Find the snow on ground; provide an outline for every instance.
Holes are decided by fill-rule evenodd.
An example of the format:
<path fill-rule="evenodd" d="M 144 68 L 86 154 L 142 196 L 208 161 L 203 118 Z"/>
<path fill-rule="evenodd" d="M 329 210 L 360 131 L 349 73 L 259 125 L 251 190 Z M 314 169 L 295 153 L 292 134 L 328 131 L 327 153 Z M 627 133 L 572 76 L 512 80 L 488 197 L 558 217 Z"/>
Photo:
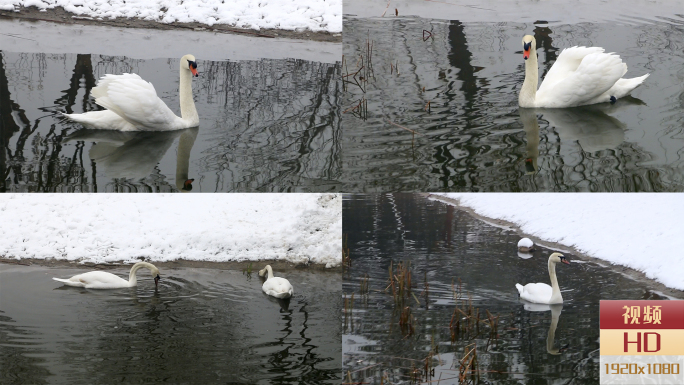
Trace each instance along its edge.
<path fill-rule="evenodd" d="M 73 261 L 98 263 L 111 262 L 137 262 L 139 256 L 153 262 L 180 260 L 225 262 L 231 261 L 285 260 L 294 263 L 312 263 L 335 267 L 341 263 L 342 245 L 342 200 L 339 194 L 287 194 L 162 194 L 140 195 L 90 194 L 0 195 L 0 257 L 16 259 L 28 258 L 43 259 L 52 258 Z"/>
<path fill-rule="evenodd" d="M 477 214 L 514 223 L 524 232 L 544 240 L 566 245 L 592 257 L 632 268 L 642 272 L 648 277 L 675 289 L 684 290 L 684 259 L 681 254 L 684 249 L 684 194 L 617 194 L 579 194 L 537 193 L 495 194 L 491 193 L 469 194 L 433 194 L 459 200 L 461 205 L 473 209 Z"/>
<path fill-rule="evenodd" d="M 224 24 L 240 28 L 259 29 L 310 30 L 314 32 L 326 31 L 333 33 L 342 33 L 342 0 L 171 0 L 0 0 L 0 9 L 10 11 L 23 7 L 36 7 L 43 10 L 59 7 L 77 15 L 99 19 L 128 18 L 137 18 L 169 24 L 176 22 L 197 22 L 209 25 Z"/>

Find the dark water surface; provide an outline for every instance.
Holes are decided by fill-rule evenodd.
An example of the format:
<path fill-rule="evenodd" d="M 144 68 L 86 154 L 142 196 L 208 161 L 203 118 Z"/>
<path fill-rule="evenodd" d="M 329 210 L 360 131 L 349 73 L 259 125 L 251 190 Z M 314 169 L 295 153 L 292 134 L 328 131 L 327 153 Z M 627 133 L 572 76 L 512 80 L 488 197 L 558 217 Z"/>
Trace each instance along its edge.
<path fill-rule="evenodd" d="M 518 256 L 516 244 L 521 237 L 513 231 L 491 226 L 451 206 L 412 194 L 373 195 L 348 195 L 344 202 L 344 231 L 353 265 L 344 273 L 343 292 L 348 299 L 354 294 L 354 306 L 343 326 L 343 365 L 345 377 L 349 371 L 354 381 L 370 384 L 390 383 L 409 384 L 414 370 L 426 381 L 423 370 L 429 351 L 436 352 L 430 362 L 435 371 L 431 381 L 449 384 L 458 383 L 459 361 L 465 356 L 465 346 L 477 344 L 480 384 L 599 384 L 599 300 L 604 299 L 661 299 L 666 298 L 654 289 L 655 284 L 633 280 L 615 269 L 565 253 L 572 264 L 557 266 L 557 274 L 564 302 L 561 306 L 527 305 L 519 301 L 515 283 L 549 282 L 547 262 L 552 250 L 542 248 L 531 255 Z M 401 332 L 394 300 L 385 290 L 388 285 L 388 269 L 391 262 L 411 262 L 413 294 L 406 303 L 416 320 L 415 335 L 407 336 Z M 461 336 L 452 343 L 450 325 L 455 308 L 469 298 L 483 316 L 486 310 L 499 317 L 497 336 L 492 337 L 488 326 L 481 324 L 479 335 Z M 361 295 L 361 280 L 368 276 L 369 295 Z M 461 299 L 455 299 L 452 281 L 457 288 L 459 278 L 462 282 Z M 429 284 L 427 306 L 424 294 L 425 281 Z M 684 293 L 674 292 L 679 298 L 684 298 Z"/>
<path fill-rule="evenodd" d="M 60 112 L 79 113 L 100 109 L 89 94 L 100 77 L 106 74 L 136 73 L 154 85 L 158 95 L 179 116 L 178 83 L 179 58 L 140 60 L 121 56 L 25 53 L 0 51 L 0 146 L 0 175 L 4 183 L 0 184 L 0 191 L 20 192 L 33 191 L 62 192 L 160 192 L 179 191 L 186 179 L 195 179 L 192 192 L 271 191 L 334 191 L 340 171 L 339 148 L 340 126 L 338 103 L 340 65 L 292 59 L 243 60 L 235 62 L 198 60 L 199 78 L 193 78 L 193 93 L 200 120 L 200 128 L 161 133 L 149 132 L 126 133 L 97 130 L 83 130 L 82 126 L 61 117 Z"/>
<path fill-rule="evenodd" d="M 254 272 L 250 278 L 239 271 L 198 268 L 160 269 L 162 278 L 157 292 L 147 271 L 140 270 L 139 287 L 113 290 L 92 290 L 63 286 L 51 277 L 66 278 L 88 270 L 71 268 L 56 268 L 0 264 L 0 384 L 37 384 L 152 383 L 163 383 L 336 384 L 340 382 L 340 337 L 339 318 L 341 278 L 337 272 L 293 270 L 275 274 L 289 278 L 296 292 L 285 311 L 277 301 L 262 293 L 259 277 Z M 127 269 L 116 269 L 114 273 L 127 277 Z"/>
<path fill-rule="evenodd" d="M 407 16 L 365 19 L 349 17 L 345 19 L 343 76 L 346 90 L 342 99 L 344 136 L 343 192 L 430 191 L 684 191 L 684 17 L 680 14 L 648 19 L 623 14 L 630 10 L 620 9 L 620 20 L 563 24 L 555 19 L 552 25 L 542 21 L 532 24 L 502 21 L 495 23 L 450 21 Z M 550 69 L 563 48 L 579 45 L 598 46 L 619 54 L 628 66 L 627 78 L 651 74 L 642 86 L 617 103 L 564 109 L 540 109 L 524 111 L 518 108 L 518 93 L 525 77 L 521 40 L 526 33 L 536 36 L 540 77 Z M 443 15 L 457 17 L 460 8 L 450 7 L 454 11 Z"/>

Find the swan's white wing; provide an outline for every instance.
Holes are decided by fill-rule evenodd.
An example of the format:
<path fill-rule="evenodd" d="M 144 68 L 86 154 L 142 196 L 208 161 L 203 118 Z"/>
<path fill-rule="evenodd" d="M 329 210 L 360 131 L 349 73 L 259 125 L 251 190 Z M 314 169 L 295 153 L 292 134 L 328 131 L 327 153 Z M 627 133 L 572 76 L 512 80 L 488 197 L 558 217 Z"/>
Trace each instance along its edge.
<path fill-rule="evenodd" d="M 550 301 L 552 294 L 552 287 L 546 284 L 542 283 L 531 283 L 524 286 L 522 292 L 519 296 L 524 300 L 536 303 L 547 303 Z"/>
<path fill-rule="evenodd" d="M 263 284 L 262 289 L 265 293 L 271 296 L 278 298 L 287 298 L 293 295 L 293 289 L 291 285 L 288 280 L 283 278 L 278 277 L 274 277 L 269 279 Z"/>
<path fill-rule="evenodd" d="M 81 282 L 85 288 L 106 289 L 128 287 L 129 283 L 128 281 L 108 272 L 96 271 L 76 275 L 68 279 L 73 282 Z"/>
<path fill-rule="evenodd" d="M 79 114 L 62 114 L 72 120 L 80 123 L 86 126 L 101 129 L 123 131 L 137 131 L 138 129 L 131 123 L 126 120 L 121 116 L 114 112 L 109 110 L 105 110 L 101 111 L 92 111 Z"/>
<path fill-rule="evenodd" d="M 536 102 L 539 106 L 548 107 L 570 107 L 585 104 L 610 89 L 626 72 L 627 68 L 618 55 L 601 53 L 588 54 L 582 61 L 576 71 L 558 83 L 554 84 L 552 88 L 545 88 L 538 91 L 536 97 Z"/>
<path fill-rule="evenodd" d="M 600 53 L 604 52 L 604 49 L 599 47 L 576 47 L 566 48 L 561 52 L 549 71 L 547 73 L 538 91 L 544 92 L 548 89 L 552 89 L 556 84 L 562 81 L 574 73 L 578 68 L 585 57 L 590 54 L 595 53 Z"/>
<path fill-rule="evenodd" d="M 82 282 L 78 281 L 73 281 L 69 279 L 62 279 L 53 277 L 52 279 L 56 281 L 64 283 L 65 285 L 77 287 L 83 287 L 86 285 Z"/>
<path fill-rule="evenodd" d="M 151 83 L 145 81 L 136 74 L 114 75 L 108 74 L 101 78 L 97 86 L 92 90 L 92 94 L 96 99 L 96 103 L 115 113 L 134 125 L 161 130 L 168 129 L 178 118 L 157 95 L 155 88 Z"/>

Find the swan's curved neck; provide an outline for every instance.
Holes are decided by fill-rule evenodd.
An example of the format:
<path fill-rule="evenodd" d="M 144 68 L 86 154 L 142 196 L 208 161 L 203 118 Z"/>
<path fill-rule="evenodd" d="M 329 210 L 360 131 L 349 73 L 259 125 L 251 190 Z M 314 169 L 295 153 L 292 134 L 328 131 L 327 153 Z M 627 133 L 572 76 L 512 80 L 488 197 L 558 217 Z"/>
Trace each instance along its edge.
<path fill-rule="evenodd" d="M 270 265 L 267 265 L 265 268 L 265 269 L 267 272 L 267 279 L 269 279 L 273 278 L 273 274 L 272 269 Z"/>
<path fill-rule="evenodd" d="M 519 96 L 519 103 L 520 107 L 535 107 L 535 102 L 538 85 L 538 65 L 536 51 L 536 47 L 531 47 L 530 57 L 525 62 L 525 77 Z"/>
<path fill-rule="evenodd" d="M 552 286 L 552 294 L 550 303 L 562 303 L 562 297 L 557 280 L 555 266 L 557 264 L 549 260 L 548 264 L 548 268 L 551 282 Z"/>
<path fill-rule="evenodd" d="M 192 92 L 192 73 L 187 69 L 188 63 L 187 61 L 181 60 L 180 67 L 180 83 L 179 87 L 181 119 L 191 122 L 191 126 L 199 126 L 199 118 L 194 102 Z"/>
<path fill-rule="evenodd" d="M 153 265 L 149 263 L 145 262 L 139 262 L 135 264 L 134 264 L 131 269 L 129 275 L 129 286 L 135 286 L 137 285 L 137 281 L 136 272 L 141 268 L 147 268 L 151 270 L 152 272 Z"/>

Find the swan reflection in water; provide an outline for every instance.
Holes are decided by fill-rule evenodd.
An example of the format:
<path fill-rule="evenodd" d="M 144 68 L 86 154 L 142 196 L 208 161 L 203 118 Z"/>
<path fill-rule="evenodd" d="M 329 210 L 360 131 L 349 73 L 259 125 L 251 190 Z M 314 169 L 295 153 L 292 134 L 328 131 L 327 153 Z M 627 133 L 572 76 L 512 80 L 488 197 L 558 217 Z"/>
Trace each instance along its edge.
<path fill-rule="evenodd" d="M 552 320 L 548 330 L 546 347 L 549 354 L 554 355 L 558 355 L 568 348 L 568 344 L 558 348 L 554 347 L 555 334 L 563 306 L 563 304 L 556 304 L 552 305 L 531 303 L 526 301 L 521 301 L 524 305 L 524 311 L 542 312 L 551 311 Z"/>
<path fill-rule="evenodd" d="M 75 132 L 65 138 L 64 142 L 75 141 L 83 141 L 96 142 L 89 150 L 89 156 L 106 175 L 113 178 L 140 179 L 150 175 L 169 149 L 175 140 L 180 137 L 178 141 L 176 172 L 176 187 L 181 191 L 190 191 L 194 180 L 188 177 L 191 151 L 199 131 L 198 127 L 171 131 L 136 131 L 124 132 L 111 130 L 83 129 Z"/>
<path fill-rule="evenodd" d="M 279 313 L 290 313 L 291 311 L 289 310 L 290 302 L 291 298 L 276 298 L 268 295 L 264 293 L 262 293 L 270 302 L 278 304 L 280 307 Z"/>
<path fill-rule="evenodd" d="M 614 117 L 609 115 L 632 105 L 639 105 L 644 104 L 641 100 L 628 96 L 615 105 L 607 104 L 602 104 L 571 108 L 552 109 L 534 108 L 519 108 L 519 114 L 526 137 L 525 174 L 533 174 L 539 171 L 537 160 L 539 155 L 540 129 L 538 119 L 546 120 L 559 136 L 561 144 L 573 142 L 577 142 L 583 151 L 592 153 L 604 150 L 617 148 L 624 141 L 626 125 Z"/>

